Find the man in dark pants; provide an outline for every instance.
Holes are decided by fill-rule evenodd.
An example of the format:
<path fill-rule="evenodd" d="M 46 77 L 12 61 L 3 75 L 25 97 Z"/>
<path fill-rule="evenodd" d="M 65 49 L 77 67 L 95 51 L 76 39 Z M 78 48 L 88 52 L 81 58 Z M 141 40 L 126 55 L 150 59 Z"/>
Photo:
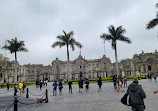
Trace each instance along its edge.
<path fill-rule="evenodd" d="M 82 93 L 83 85 L 83 81 L 80 77 L 79 83 L 78 81 L 79 88 L 79 92 Z"/>
<path fill-rule="evenodd" d="M 70 90 L 72 94 L 72 81 L 70 81 L 68 82 L 69 88 L 69 92 L 70 94 Z"/>
<path fill-rule="evenodd" d="M 99 88 L 98 87 L 98 92 L 101 91 L 101 87 L 102 83 L 101 78 L 100 76 L 98 82 L 97 80 L 98 84 Z"/>
<path fill-rule="evenodd" d="M 128 89 L 127 90 L 127 94 L 128 92 L 131 102 L 131 104 L 130 102 L 132 109 L 132 111 L 144 111 L 145 108 L 144 101 L 143 99 L 146 98 L 146 95 L 141 86 L 141 85 L 138 84 L 138 78 L 134 78 L 133 81 L 133 83 L 129 85 Z"/>
<path fill-rule="evenodd" d="M 40 90 L 41 90 L 43 83 L 43 81 L 41 79 L 39 84 L 40 86 Z"/>
<path fill-rule="evenodd" d="M 7 90 L 9 90 L 10 85 L 8 81 L 7 86 Z"/>

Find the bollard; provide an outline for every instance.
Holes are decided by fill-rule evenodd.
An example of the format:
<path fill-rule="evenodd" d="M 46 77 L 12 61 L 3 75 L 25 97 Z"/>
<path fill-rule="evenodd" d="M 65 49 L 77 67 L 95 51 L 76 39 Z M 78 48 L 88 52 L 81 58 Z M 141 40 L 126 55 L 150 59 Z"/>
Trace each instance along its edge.
<path fill-rule="evenodd" d="M 46 88 L 46 92 L 45 103 L 48 103 L 48 90 Z"/>
<path fill-rule="evenodd" d="M 26 94 L 26 98 L 29 98 L 28 87 L 26 91 L 27 93 Z"/>
<path fill-rule="evenodd" d="M 18 111 L 18 101 L 16 97 L 15 96 L 14 103 L 14 111 Z"/>

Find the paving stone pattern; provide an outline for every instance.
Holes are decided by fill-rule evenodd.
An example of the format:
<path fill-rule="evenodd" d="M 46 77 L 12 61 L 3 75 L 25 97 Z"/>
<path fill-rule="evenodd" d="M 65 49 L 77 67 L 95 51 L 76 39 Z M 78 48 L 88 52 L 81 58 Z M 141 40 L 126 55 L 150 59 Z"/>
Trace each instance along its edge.
<path fill-rule="evenodd" d="M 77 84 L 73 84 L 73 94 L 69 94 L 68 89 L 68 85 L 64 85 L 63 91 L 63 95 L 61 95 L 53 96 L 53 92 L 52 83 L 48 83 L 48 86 L 43 87 L 41 91 L 40 89 L 33 86 L 28 86 L 29 90 L 32 94 L 39 95 L 45 92 L 46 89 L 48 89 L 48 95 L 49 99 L 48 103 L 43 103 L 42 105 L 36 104 L 27 105 L 21 104 L 18 105 L 19 110 L 17 111 L 131 111 L 131 107 L 123 105 L 120 101 L 120 100 L 125 93 L 127 89 L 126 87 L 124 92 L 115 92 L 112 83 L 103 83 L 101 92 L 98 92 L 98 85 L 94 83 L 90 85 L 89 91 L 87 93 L 84 89 L 82 93 L 79 93 L 78 86 Z M 146 93 L 147 97 L 145 100 L 146 110 L 144 111 L 158 111 L 158 94 L 153 94 L 153 90 L 158 90 L 158 82 L 147 80 L 141 80 L 140 79 L 139 84 L 141 84 L 143 88 Z M 12 91 L 2 94 L 1 93 L 6 92 L 6 89 L 0 89 L 0 107 L 0 111 L 6 110 L 13 102 L 14 97 L 13 95 L 13 91 Z M 43 96 L 34 96 L 29 93 L 29 99 L 25 98 L 26 97 L 26 93 L 25 93 L 20 96 L 18 96 L 19 101 L 23 101 L 25 103 L 30 103 L 35 102 L 36 97 L 37 98 L 41 97 Z M 9 111 L 13 111 L 13 107 L 12 109 L 8 110 Z M 130 81 L 127 83 L 129 84 L 132 82 Z"/>

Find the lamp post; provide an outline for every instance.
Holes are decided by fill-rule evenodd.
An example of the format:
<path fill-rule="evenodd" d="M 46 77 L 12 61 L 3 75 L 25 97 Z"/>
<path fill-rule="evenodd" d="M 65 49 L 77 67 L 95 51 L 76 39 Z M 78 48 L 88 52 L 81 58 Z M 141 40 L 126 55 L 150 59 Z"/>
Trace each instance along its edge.
<path fill-rule="evenodd" d="M 81 72 L 82 65 L 80 63 L 80 76 L 79 76 L 81 80 L 82 76 L 82 70 Z"/>
<path fill-rule="evenodd" d="M 105 78 L 106 68 L 106 63 L 104 61 L 104 71 L 103 74 Z M 107 75 L 106 76 L 107 78 Z"/>
<path fill-rule="evenodd" d="M 86 69 L 85 71 L 86 63 L 84 59 L 84 76 L 86 79 Z"/>
<path fill-rule="evenodd" d="M 37 80 L 39 80 L 39 69 L 37 67 L 36 72 L 37 76 Z"/>
<path fill-rule="evenodd" d="M 57 76 L 56 80 L 57 79 L 60 79 L 59 72 L 60 71 L 59 66 L 56 66 Z"/>

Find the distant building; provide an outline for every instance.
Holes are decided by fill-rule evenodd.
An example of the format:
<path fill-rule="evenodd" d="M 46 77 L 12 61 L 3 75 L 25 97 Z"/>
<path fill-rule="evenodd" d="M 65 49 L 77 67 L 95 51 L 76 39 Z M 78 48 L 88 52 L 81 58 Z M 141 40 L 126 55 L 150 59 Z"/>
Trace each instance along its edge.
<path fill-rule="evenodd" d="M 79 55 L 77 59 L 73 60 L 70 61 L 70 78 L 74 79 L 85 78 L 91 78 L 104 77 L 102 78 L 111 77 L 112 75 L 116 75 L 116 68 L 115 63 L 111 63 L 110 59 L 105 56 L 105 55 L 102 57 L 98 59 L 86 59 Z M 63 61 L 56 58 L 56 59 L 52 61 L 52 65 L 45 66 L 41 64 L 35 64 L 19 65 L 18 63 L 18 69 L 17 80 L 20 81 L 29 81 L 43 80 L 47 80 L 51 81 L 59 79 L 68 79 L 67 70 L 67 61 Z M 121 60 L 119 63 L 119 74 L 123 76 L 144 76 L 149 74 L 153 75 L 158 74 L 158 51 L 157 53 L 156 49 L 154 53 L 144 53 L 143 50 L 141 54 L 136 54 L 130 59 Z M 14 69 L 15 63 L 14 61 L 10 61 L 5 58 L 6 61 L 4 61 L 3 56 L 4 55 L 0 54 L 0 82 L 13 82 L 14 80 Z"/>
<path fill-rule="evenodd" d="M 106 57 L 105 58 L 105 54 L 102 58 L 99 59 L 96 59 L 88 60 L 84 58 L 80 55 L 79 56 L 76 60 L 70 61 L 70 71 L 71 73 L 70 78 L 74 79 L 85 78 L 96 78 L 101 76 L 102 77 L 107 77 L 111 76 L 111 64 L 112 66 L 110 59 Z M 52 62 L 52 69 L 53 79 L 68 79 L 67 70 L 67 61 L 62 61 L 57 58 L 55 58 L 57 59 Z"/>
<path fill-rule="evenodd" d="M 9 61 L 11 60 L 7 57 L 4 57 L 3 54 L 0 54 L 0 61 Z"/>
<path fill-rule="evenodd" d="M 3 61 L 3 54 L 0 54 L 0 61 Z"/>

